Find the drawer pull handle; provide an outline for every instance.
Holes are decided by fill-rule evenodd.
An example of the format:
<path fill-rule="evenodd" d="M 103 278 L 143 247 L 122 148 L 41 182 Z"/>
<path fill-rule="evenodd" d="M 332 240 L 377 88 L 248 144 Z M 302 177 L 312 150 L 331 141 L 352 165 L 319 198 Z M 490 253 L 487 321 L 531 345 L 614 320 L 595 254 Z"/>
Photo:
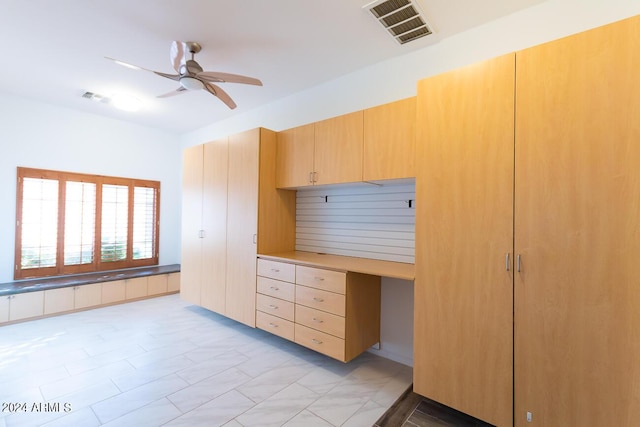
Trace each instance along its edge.
<path fill-rule="evenodd" d="M 269 326 L 275 328 L 279 327 L 278 326 L 278 325 L 273 323 L 269 323 Z"/>
<path fill-rule="evenodd" d="M 316 318 L 315 317 L 311 320 L 317 323 L 324 323 L 324 321 Z"/>
<path fill-rule="evenodd" d="M 280 270 L 275 268 L 273 268 L 270 270 L 276 273 L 280 272 Z"/>
<path fill-rule="evenodd" d="M 318 276 L 314 277 L 315 280 L 320 281 L 324 281 L 325 279 L 321 277 L 316 277 Z"/>
<path fill-rule="evenodd" d="M 268 306 L 273 309 L 278 309 L 278 306 L 271 304 Z"/>
<path fill-rule="evenodd" d="M 324 302 L 324 299 L 323 298 L 315 297 L 312 299 L 317 302 Z"/>
<path fill-rule="evenodd" d="M 320 345 L 324 342 L 320 340 L 318 340 L 314 338 L 313 340 L 312 338 L 312 342 L 316 344 Z"/>
<path fill-rule="evenodd" d="M 279 289 L 279 288 L 275 286 L 271 286 L 270 289 L 273 290 L 278 291 Z"/>

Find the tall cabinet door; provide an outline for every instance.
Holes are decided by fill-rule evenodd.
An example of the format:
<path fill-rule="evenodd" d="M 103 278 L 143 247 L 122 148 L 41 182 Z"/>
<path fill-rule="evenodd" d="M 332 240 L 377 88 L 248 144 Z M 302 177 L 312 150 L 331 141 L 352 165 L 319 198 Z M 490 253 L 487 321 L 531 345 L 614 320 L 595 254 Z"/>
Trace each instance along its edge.
<path fill-rule="evenodd" d="M 203 200 L 203 223 L 204 237 L 202 241 L 202 253 L 203 259 L 202 270 L 201 306 L 221 314 L 225 314 L 226 282 L 226 252 L 227 192 L 228 146 L 227 137 L 204 144 Z"/>
<path fill-rule="evenodd" d="M 636 426 L 640 417 L 640 286 L 638 276 L 640 253 L 640 64 L 640 19 L 637 17 L 517 53 L 516 160 L 516 223 L 515 250 L 521 257 L 521 269 L 516 273 L 515 362 L 515 426 Z M 531 412 L 531 423 L 526 420 L 526 412 Z"/>
<path fill-rule="evenodd" d="M 182 211 L 181 216 L 182 225 L 181 229 L 181 283 L 180 294 L 181 298 L 188 302 L 199 305 L 201 301 L 202 259 L 202 215 L 203 193 L 203 145 L 186 148 L 183 153 Z"/>
<path fill-rule="evenodd" d="M 423 80 L 418 85 L 417 121 L 416 240 L 416 262 L 414 328 L 414 390 L 420 394 L 498 426 L 512 425 L 513 383 L 513 277 L 508 256 L 513 247 L 514 66 L 515 56 L 511 54 Z"/>
<path fill-rule="evenodd" d="M 255 326 L 256 261 L 257 250 L 258 192 L 260 129 L 255 129 L 229 137 L 229 149 L 227 231 L 226 316 L 251 326 Z"/>

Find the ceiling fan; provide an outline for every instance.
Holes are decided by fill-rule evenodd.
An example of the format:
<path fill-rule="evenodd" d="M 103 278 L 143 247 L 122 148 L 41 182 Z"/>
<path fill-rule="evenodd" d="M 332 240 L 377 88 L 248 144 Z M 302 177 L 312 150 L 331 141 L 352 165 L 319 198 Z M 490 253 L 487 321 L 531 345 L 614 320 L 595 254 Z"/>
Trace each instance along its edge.
<path fill-rule="evenodd" d="M 258 79 L 241 75 L 219 72 L 202 71 L 204 70 L 194 59 L 195 54 L 201 51 L 201 45 L 196 42 L 189 42 L 173 41 L 171 45 L 170 54 L 170 59 L 173 67 L 178 74 L 171 74 L 155 71 L 134 65 L 109 57 L 104 57 L 126 67 L 148 71 L 163 77 L 180 82 L 180 86 L 174 91 L 158 96 L 159 98 L 163 98 L 177 95 L 185 92 L 204 89 L 213 95 L 217 97 L 231 109 L 233 109 L 237 106 L 230 96 L 221 88 L 214 83 L 241 83 L 262 86 L 262 82 Z M 190 52 L 191 58 L 187 58 Z"/>

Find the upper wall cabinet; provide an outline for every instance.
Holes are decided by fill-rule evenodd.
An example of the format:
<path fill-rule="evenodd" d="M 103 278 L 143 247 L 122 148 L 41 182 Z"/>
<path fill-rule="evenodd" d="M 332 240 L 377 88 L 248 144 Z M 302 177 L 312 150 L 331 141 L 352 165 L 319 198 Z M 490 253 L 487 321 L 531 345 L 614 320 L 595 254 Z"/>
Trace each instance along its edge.
<path fill-rule="evenodd" d="M 315 123 L 314 178 L 315 185 L 356 182 L 362 181 L 363 131 L 363 110 L 332 118 Z"/>
<path fill-rule="evenodd" d="M 415 177 L 414 165 L 415 151 L 416 97 L 413 97 L 364 110 L 364 141 L 363 164 L 363 181 L 372 181 Z"/>
<path fill-rule="evenodd" d="M 281 188 L 287 188 L 307 186 L 313 184 L 314 156 L 314 143 L 315 139 L 314 134 L 315 124 L 309 124 L 286 130 L 277 133 L 276 183 L 276 187 Z"/>
<path fill-rule="evenodd" d="M 277 151 L 276 184 L 277 188 L 294 188 L 315 185 L 358 182 L 362 181 L 363 131 L 363 110 L 340 116 L 279 132 L 277 136 Z"/>

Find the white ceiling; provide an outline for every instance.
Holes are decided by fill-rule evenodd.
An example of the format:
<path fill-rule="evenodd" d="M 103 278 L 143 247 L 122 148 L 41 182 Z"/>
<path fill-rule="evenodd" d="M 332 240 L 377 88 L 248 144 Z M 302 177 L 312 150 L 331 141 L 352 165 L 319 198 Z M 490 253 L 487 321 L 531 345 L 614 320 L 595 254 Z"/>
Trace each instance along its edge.
<path fill-rule="evenodd" d="M 541 2 L 540 0 L 417 0 L 419 5 L 436 34 L 400 46 L 373 18 L 368 10 L 361 8 L 371 0 L 29 0 L 0 0 L 0 36 L 5 50 L 0 57 L 0 92 L 22 96 L 61 106 L 129 121 L 177 133 L 187 132 L 249 110 L 381 61 L 429 46 L 441 39 Z M 161 72 L 175 73 L 168 58 L 172 40 L 198 41 L 203 49 L 195 58 L 205 70 L 242 74 L 262 79 L 263 87 L 226 83 L 220 84 L 237 103 L 238 109 L 230 110 L 216 98 L 202 91 L 161 99 L 155 97 L 177 88 L 178 83 L 147 72 L 130 70 L 103 58 L 107 56 Z M 109 95 L 120 92 L 131 93 L 143 101 L 142 111 L 134 113 L 120 111 L 108 105 L 94 102 L 80 97 L 86 91 Z"/>

